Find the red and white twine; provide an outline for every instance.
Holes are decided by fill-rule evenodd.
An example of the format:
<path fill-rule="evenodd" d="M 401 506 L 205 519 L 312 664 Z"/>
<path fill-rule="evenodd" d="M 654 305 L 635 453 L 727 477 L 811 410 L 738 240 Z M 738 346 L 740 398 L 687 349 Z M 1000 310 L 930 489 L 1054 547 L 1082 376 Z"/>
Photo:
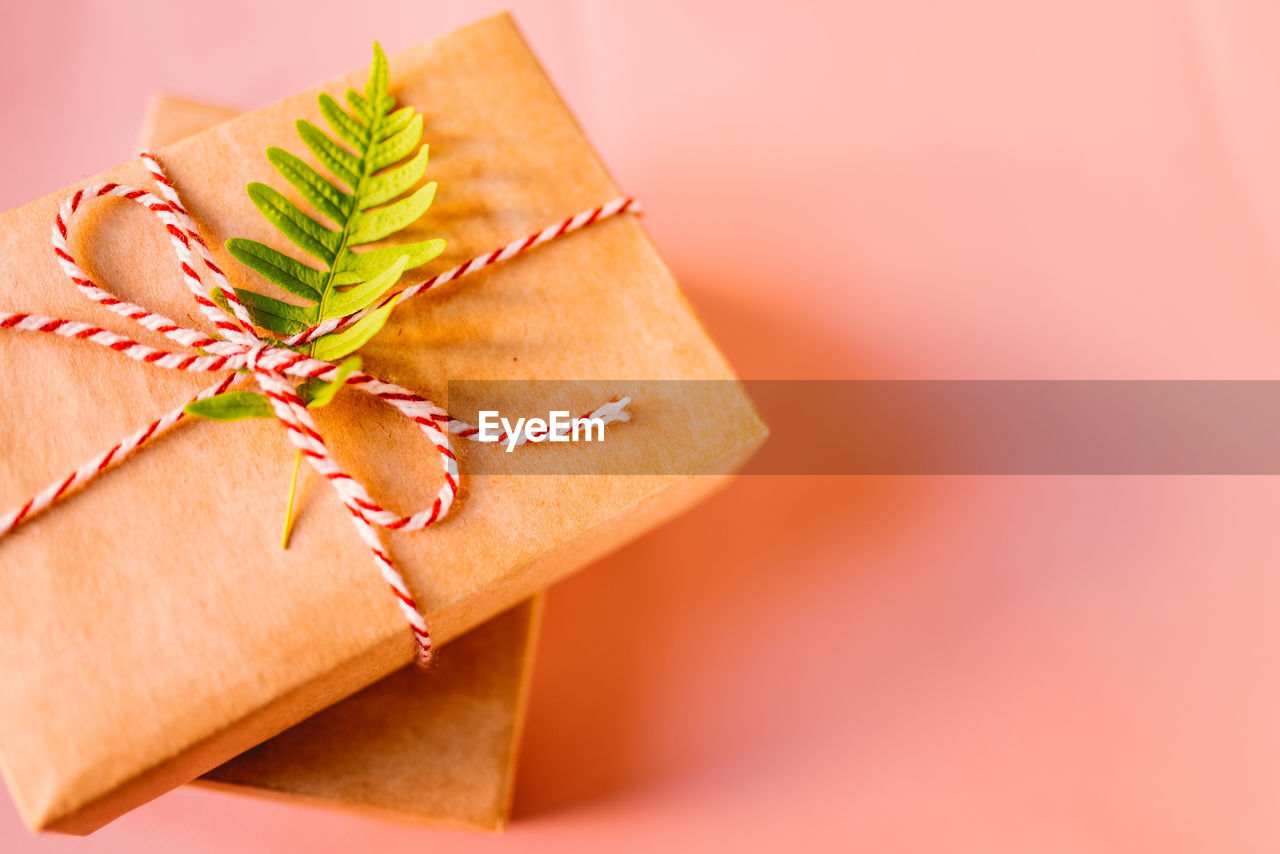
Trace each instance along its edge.
<path fill-rule="evenodd" d="M 364 313 L 327 321 L 283 341 L 259 337 L 248 313 L 235 294 L 154 155 L 142 151 L 141 158 L 159 185 L 162 198 L 143 190 L 113 183 L 91 185 L 73 193 L 59 208 L 52 234 L 53 248 L 62 270 L 84 297 L 194 352 L 163 351 L 90 324 L 33 314 L 0 311 L 0 329 L 48 333 L 104 346 L 132 359 L 172 370 L 199 372 L 241 371 L 249 374 L 265 396 L 288 437 L 315 470 L 333 486 L 412 629 L 421 664 L 430 660 L 431 644 L 428 627 L 405 580 L 384 547 L 376 528 L 417 531 L 447 516 L 457 495 L 459 478 L 457 460 L 449 445 L 449 433 L 473 439 L 477 431 L 417 394 L 363 372 L 354 372 L 346 382 L 390 404 L 418 425 L 441 459 L 444 482 L 430 506 L 404 517 L 375 503 L 363 484 L 346 473 L 335 460 L 293 384 L 302 379 L 333 380 L 337 366 L 280 345 L 299 346 L 350 324 Z M 108 196 L 135 201 L 156 216 L 166 228 L 186 285 L 202 314 L 217 330 L 218 338 L 180 325 L 166 317 L 119 298 L 95 283 L 78 264 L 67 245 L 68 223 L 86 201 Z M 240 376 L 233 373 L 45 488 L 22 505 L 0 516 L 0 538 L 106 470 L 131 456 L 150 441 L 185 419 L 185 405 L 225 392 Z M 625 197 L 576 215 L 384 299 L 376 308 L 414 295 L 512 257 L 558 237 L 614 215 L 640 211 L 637 201 Z M 608 402 L 583 416 L 609 423 L 628 420 L 627 398 Z M 210 297 L 196 265 L 196 254 L 231 311 L 225 312 Z"/>

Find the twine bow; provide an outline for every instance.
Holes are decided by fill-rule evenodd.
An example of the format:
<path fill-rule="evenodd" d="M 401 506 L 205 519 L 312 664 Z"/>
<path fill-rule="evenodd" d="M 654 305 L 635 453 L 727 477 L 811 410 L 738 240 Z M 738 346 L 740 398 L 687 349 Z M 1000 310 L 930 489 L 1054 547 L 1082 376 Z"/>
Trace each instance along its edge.
<path fill-rule="evenodd" d="M 393 594 L 415 637 L 418 662 L 426 664 L 431 658 L 431 641 L 426 622 L 402 575 L 383 546 L 377 527 L 414 532 L 447 516 L 458 493 L 458 462 L 450 447 L 450 433 L 473 439 L 478 431 L 414 392 L 361 371 L 353 371 L 345 382 L 388 403 L 420 427 L 440 459 L 445 481 L 430 506 L 403 517 L 374 501 L 362 483 L 345 472 L 332 455 L 293 383 L 302 379 L 334 380 L 338 366 L 291 349 L 357 321 L 366 311 L 326 322 L 282 341 L 260 338 L 248 313 L 235 294 L 154 155 L 142 151 L 142 160 L 158 183 L 163 199 L 147 191 L 114 183 L 94 184 L 74 192 L 60 207 L 52 233 L 53 248 L 62 270 L 84 297 L 186 348 L 188 353 L 160 350 L 86 323 L 31 314 L 0 312 L 0 328 L 53 334 L 105 346 L 129 358 L 171 370 L 201 373 L 232 372 L 225 378 L 44 489 L 21 506 L 0 516 L 0 538 L 184 419 L 187 404 L 223 393 L 243 374 L 247 374 L 266 397 L 291 442 L 317 472 L 332 485 Z M 110 195 L 140 204 L 163 223 L 180 265 L 184 281 L 202 314 L 218 330 L 218 337 L 180 325 L 165 316 L 118 297 L 94 282 L 78 264 L 67 246 L 68 223 L 85 202 Z M 618 199 L 525 237 L 394 295 L 367 310 L 372 311 L 503 260 L 609 216 L 640 209 L 634 199 Z M 628 420 L 627 398 L 612 400 L 582 417 L 610 422 Z M 229 312 L 215 303 L 199 273 L 194 250 Z"/>

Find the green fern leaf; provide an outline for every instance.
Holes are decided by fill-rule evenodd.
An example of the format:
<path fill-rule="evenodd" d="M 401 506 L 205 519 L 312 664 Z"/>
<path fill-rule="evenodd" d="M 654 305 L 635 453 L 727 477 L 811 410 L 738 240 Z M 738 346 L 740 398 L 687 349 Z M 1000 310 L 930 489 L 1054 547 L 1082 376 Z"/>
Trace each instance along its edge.
<path fill-rule="evenodd" d="M 410 257 L 405 270 L 416 268 L 438 257 L 447 245 L 441 238 L 426 241 L 408 244 L 402 244 L 361 252 L 349 252 L 341 259 L 338 276 L 349 274 L 356 276 L 349 281 L 363 281 L 374 275 L 401 254 L 406 254 Z M 347 284 L 351 282 L 339 282 L 339 284 Z"/>
<path fill-rule="evenodd" d="M 349 187 L 355 189 L 361 176 L 361 162 L 359 158 L 336 143 L 321 130 L 307 120 L 298 120 L 295 125 L 298 133 L 304 143 L 324 166 Z"/>
<path fill-rule="evenodd" d="M 300 384 L 298 388 L 298 394 L 308 408 L 320 408 L 328 405 L 333 399 L 336 394 L 346 383 L 351 374 L 361 368 L 362 360 L 357 356 L 352 356 L 342 361 L 337 367 L 334 378 L 331 382 L 326 382 L 316 379 L 309 379 Z"/>
<path fill-rule="evenodd" d="M 411 106 L 397 108 L 389 90 L 389 67 L 382 47 L 375 42 L 369 74 L 363 93 L 348 89 L 344 96 L 350 112 L 328 93 L 318 95 L 319 111 L 337 139 L 303 118 L 294 123 L 300 139 L 332 180 L 292 153 L 276 147 L 267 149 L 267 159 L 303 200 L 334 227 L 323 225 L 271 186 L 254 182 L 246 188 L 259 213 L 293 244 L 325 265 L 320 270 L 254 240 L 234 238 L 225 245 L 235 258 L 283 290 L 310 303 L 302 306 L 242 288 L 235 291 L 256 326 L 280 336 L 296 336 L 320 322 L 365 312 L 346 327 L 314 339 L 298 349 L 326 362 L 344 359 L 330 383 L 309 380 L 299 384 L 299 393 L 308 407 L 326 406 L 359 364 L 359 358 L 350 356 L 383 328 L 398 300 L 389 299 L 378 305 L 408 270 L 435 258 L 444 250 L 444 241 L 436 239 L 357 252 L 352 248 L 384 240 L 420 218 L 434 200 L 435 182 L 412 190 L 422 178 L 427 164 L 427 147 L 420 147 L 424 121 Z M 197 416 L 227 420 L 270 416 L 271 406 L 263 395 L 238 391 L 194 404 L 187 411 Z M 296 455 L 282 543 L 287 545 L 301 454 Z M 226 307 L 220 292 L 213 297 Z"/>
<path fill-rule="evenodd" d="M 328 227 L 266 183 L 249 184 L 249 196 L 262 215 L 298 248 L 322 262 L 321 270 L 258 242 L 237 237 L 226 244 L 233 256 L 274 284 L 310 304 L 303 306 L 244 290 L 238 292 L 256 324 L 269 331 L 288 336 L 323 320 L 341 317 L 369 308 L 393 289 L 405 270 L 425 264 L 443 252 L 445 242 L 439 239 L 358 251 L 354 248 L 383 241 L 421 217 L 433 202 L 436 185 L 431 182 L 414 189 L 425 173 L 429 151 L 421 143 L 423 119 L 411 106 L 396 107 L 388 91 L 389 71 L 385 54 L 376 43 L 364 92 L 346 91 L 346 108 L 328 93 L 318 96 L 319 110 L 335 136 L 303 118 L 295 124 L 301 141 L 329 175 L 325 175 L 293 153 L 272 146 L 267 159 L 313 210 L 333 225 Z M 324 347 L 325 336 L 302 348 L 311 354 L 349 352 L 353 341 L 363 341 L 382 324 L 369 317 L 333 334 L 336 340 Z"/>
<path fill-rule="evenodd" d="M 369 310 L 394 289 L 404 272 L 437 258 L 446 246 L 440 239 L 355 251 L 355 247 L 386 240 L 421 217 L 433 202 L 436 185 L 430 182 L 417 188 L 427 167 L 428 149 L 422 145 L 423 119 L 410 105 L 395 109 L 395 100 L 389 93 L 389 69 L 383 49 L 375 43 L 369 76 L 363 91 L 349 90 L 345 93 L 346 108 L 330 94 L 318 95 L 319 110 L 334 136 L 304 118 L 294 123 L 300 139 L 327 175 L 290 151 L 273 146 L 266 151 L 272 166 L 328 226 L 267 184 L 254 182 L 247 187 L 250 199 L 265 219 L 296 247 L 321 262 L 321 269 L 254 240 L 233 237 L 225 245 L 234 258 L 283 290 L 307 302 L 303 306 L 243 288 L 235 291 L 257 327 L 280 336 L 295 336 L 322 321 L 368 311 L 350 325 L 298 348 L 328 362 L 345 358 L 363 345 L 384 326 L 396 301 Z M 251 404 L 240 396 L 196 407 L 192 414 L 215 418 L 258 417 L 271 414 L 264 397 L 245 392 L 263 403 Z M 307 382 L 298 387 L 310 406 L 325 405 L 358 366 L 358 360 L 344 361 L 333 383 Z"/>
<path fill-rule="evenodd" d="M 408 261 L 408 255 L 401 255 L 396 259 L 382 272 L 364 282 L 342 291 L 328 303 L 325 310 L 330 313 L 321 320 L 345 316 L 363 310 L 385 294 L 399 279 Z"/>
<path fill-rule="evenodd" d="M 281 175 L 315 208 L 335 223 L 342 223 L 350 214 L 352 203 L 352 197 L 341 191 L 299 158 L 283 149 L 272 147 L 267 150 L 268 159 Z"/>
<path fill-rule="evenodd" d="M 248 194 L 260 213 L 300 249 L 329 264 L 334 262 L 342 243 L 342 234 L 323 226 L 304 213 L 295 205 L 269 185 L 255 182 L 248 185 Z"/>
<path fill-rule="evenodd" d="M 297 308 L 248 291 L 233 288 L 256 326 L 284 335 L 296 334 L 309 328 L 309 324 L 292 319 L 288 315 L 288 309 Z M 225 312 L 234 313 L 220 288 L 212 288 L 209 294 L 211 300 Z M 278 303 L 285 307 L 285 311 L 276 312 L 267 301 Z"/>
<path fill-rule="evenodd" d="M 346 93 L 346 98 L 354 113 L 366 126 L 370 121 L 372 117 L 371 108 L 368 101 L 364 96 L 352 89 L 348 89 Z"/>
<path fill-rule="evenodd" d="M 371 154 L 371 169 L 377 171 L 401 160 L 417 147 L 421 140 L 423 123 L 421 115 L 414 115 L 406 127 L 373 147 Z"/>
<path fill-rule="evenodd" d="M 389 68 L 387 58 L 380 44 L 375 42 L 373 46 L 374 54 L 364 92 L 365 96 L 372 105 L 374 110 L 385 114 L 392 101 L 387 94 L 389 87 Z"/>
<path fill-rule="evenodd" d="M 315 303 L 319 300 L 321 288 L 325 285 L 325 273 L 308 266 L 257 241 L 241 238 L 230 238 L 225 244 L 227 249 L 236 259 L 287 291 Z"/>
<path fill-rule="evenodd" d="M 404 199 L 387 205 L 383 207 L 361 212 L 353 217 L 353 227 L 348 238 L 348 245 L 362 245 L 378 241 L 402 229 L 422 216 L 432 203 L 437 183 L 431 182 Z"/>
<path fill-rule="evenodd" d="M 264 396 L 246 391 L 227 392 L 187 404 L 184 411 L 187 415 L 214 420 L 233 421 L 251 418 L 272 418 L 273 414 L 270 404 Z"/>
<path fill-rule="evenodd" d="M 326 121 L 338 136 L 350 146 L 358 151 L 364 150 L 368 143 L 368 131 L 362 123 L 345 112 L 333 97 L 325 93 L 321 93 L 318 97 L 318 101 L 321 112 Z"/>
<path fill-rule="evenodd" d="M 379 143 L 408 127 L 416 112 L 410 107 L 404 107 L 393 112 L 381 123 L 377 139 Z"/>
<path fill-rule="evenodd" d="M 293 335 L 303 332 L 315 323 L 316 312 L 314 307 L 304 308 L 236 287 L 235 291 L 256 325 L 281 335 Z"/>
<path fill-rule="evenodd" d="M 361 347 L 383 327 L 395 305 L 394 301 L 365 315 L 354 323 L 342 330 L 322 337 L 313 343 L 312 356 L 327 361 L 343 358 Z"/>
<path fill-rule="evenodd" d="M 368 191 L 362 196 L 361 203 L 364 209 L 382 204 L 402 194 L 421 179 L 425 171 L 428 158 L 428 146 L 423 145 L 415 157 L 402 166 L 387 170 L 370 179 Z"/>

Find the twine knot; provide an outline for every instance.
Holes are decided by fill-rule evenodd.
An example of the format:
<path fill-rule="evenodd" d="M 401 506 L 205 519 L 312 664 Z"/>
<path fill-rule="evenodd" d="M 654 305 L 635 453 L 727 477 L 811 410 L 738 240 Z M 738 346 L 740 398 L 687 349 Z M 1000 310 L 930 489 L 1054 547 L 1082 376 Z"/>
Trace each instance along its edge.
<path fill-rule="evenodd" d="M 268 348 L 264 343 L 252 346 L 246 347 L 244 355 L 244 365 L 245 369 L 252 373 L 256 373 L 260 370 L 259 365 L 259 360 L 262 355 Z"/>

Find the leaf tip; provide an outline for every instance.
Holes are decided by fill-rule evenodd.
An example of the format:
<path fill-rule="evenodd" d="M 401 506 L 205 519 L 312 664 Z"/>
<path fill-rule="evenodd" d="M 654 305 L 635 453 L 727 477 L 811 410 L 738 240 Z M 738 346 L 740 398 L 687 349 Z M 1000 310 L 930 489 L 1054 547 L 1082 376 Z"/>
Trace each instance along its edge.
<path fill-rule="evenodd" d="M 373 60 L 370 67 L 368 80 L 365 89 L 365 93 L 374 109 L 382 110 L 379 100 L 386 93 L 388 85 L 388 63 L 385 52 L 379 42 L 375 41 L 373 45 Z"/>
<path fill-rule="evenodd" d="M 265 199 L 269 195 L 271 188 L 266 183 L 255 181 L 246 185 L 246 192 L 250 199 L 257 205 Z"/>

